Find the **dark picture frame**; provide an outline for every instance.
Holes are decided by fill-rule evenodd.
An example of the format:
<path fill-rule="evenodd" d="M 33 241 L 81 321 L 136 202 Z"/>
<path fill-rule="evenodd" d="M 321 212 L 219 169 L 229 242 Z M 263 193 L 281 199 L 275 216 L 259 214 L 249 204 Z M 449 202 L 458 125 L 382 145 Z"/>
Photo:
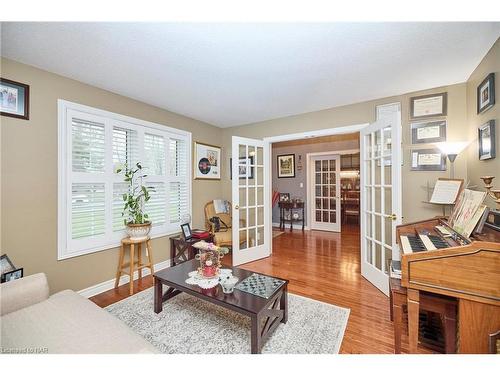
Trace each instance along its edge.
<path fill-rule="evenodd" d="M 30 87 L 26 84 L 4 78 L 0 78 L 0 115 L 25 120 L 29 120 L 29 109 Z"/>
<path fill-rule="evenodd" d="M 430 148 L 428 149 L 417 149 L 411 150 L 410 161 L 410 167 L 412 171 L 446 171 L 447 164 L 446 161 L 446 155 L 437 148 Z M 439 164 L 431 164 L 421 163 L 421 156 L 425 159 L 425 155 L 434 156 L 436 155 L 439 154 Z"/>
<path fill-rule="evenodd" d="M 19 268 L 2 274 L 1 279 L 1 283 L 2 283 L 18 279 L 22 278 L 24 273 L 23 268 Z"/>
<path fill-rule="evenodd" d="M 16 269 L 16 268 L 12 262 L 6 254 L 4 254 L 0 256 L 0 274 L 3 275 L 4 273 L 12 271 Z"/>
<path fill-rule="evenodd" d="M 414 120 L 421 119 L 425 119 L 435 117 L 441 117 L 447 115 L 447 92 L 440 93 L 432 94 L 418 96 L 410 98 L 410 119 Z M 432 109 L 434 100 L 435 101 L 439 99 L 437 98 L 441 98 L 441 106 L 440 110 L 436 110 Z M 427 106 L 428 107 L 428 111 L 421 109 Z"/>
<path fill-rule="evenodd" d="M 190 240 L 192 237 L 192 233 L 191 228 L 189 223 L 184 223 L 186 224 L 181 224 L 181 229 L 183 236 L 185 240 Z"/>
<path fill-rule="evenodd" d="M 239 173 L 239 179 L 245 179 L 247 176 L 248 172 L 248 168 L 250 168 L 248 179 L 254 179 L 254 157 L 252 156 L 247 157 L 249 158 L 241 157 L 238 159 L 241 161 L 237 164 L 244 164 L 240 162 L 246 159 L 246 166 L 240 165 L 238 165 Z M 232 179 L 232 158 L 230 158 L 230 179 Z M 242 173 L 242 168 L 245 168 L 245 173 Z"/>
<path fill-rule="evenodd" d="M 410 124 L 411 140 L 411 144 L 421 144 L 442 142 L 446 142 L 447 121 L 443 119 L 441 120 L 432 120 L 420 122 L 413 122 Z M 434 129 L 439 126 L 439 135 L 434 137 L 424 134 L 428 130 Z"/>
<path fill-rule="evenodd" d="M 490 108 L 495 104 L 495 79 L 494 81 L 495 73 L 490 73 L 479 85 L 477 88 L 477 94 L 476 98 L 477 104 L 477 114 L 483 113 Z"/>
<path fill-rule="evenodd" d="M 479 160 L 485 160 L 494 159 L 496 156 L 496 143 L 495 124 L 495 120 L 490 120 L 478 128 L 478 142 L 479 156 Z"/>
<path fill-rule="evenodd" d="M 289 202 L 290 200 L 290 193 L 279 193 L 279 202 Z"/>
<path fill-rule="evenodd" d="M 285 154 L 281 155 L 277 155 L 277 170 L 278 178 L 294 178 L 295 176 L 295 154 Z"/>

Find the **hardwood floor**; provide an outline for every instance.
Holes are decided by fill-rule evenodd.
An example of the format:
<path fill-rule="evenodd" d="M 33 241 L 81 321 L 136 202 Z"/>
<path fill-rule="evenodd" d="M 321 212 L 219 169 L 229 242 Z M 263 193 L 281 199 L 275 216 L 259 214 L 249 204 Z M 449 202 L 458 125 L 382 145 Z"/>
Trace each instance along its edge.
<path fill-rule="evenodd" d="M 389 314 L 389 299 L 360 275 L 360 259 L 359 226 L 350 224 L 343 226 L 342 234 L 316 231 L 289 231 L 273 239 L 273 254 L 268 258 L 243 265 L 242 268 L 289 279 L 289 292 L 350 309 L 349 320 L 341 348 L 341 353 L 394 353 L 393 334 L 393 327 Z M 128 286 L 124 285 L 115 290 L 105 292 L 90 299 L 98 305 L 103 307 L 128 297 Z M 148 276 L 135 283 L 134 291 L 141 291 L 152 286 L 152 276 Z M 402 338 L 402 351 L 407 353 L 408 347 L 407 336 Z M 421 348 L 421 353 L 430 353 L 428 350 Z M 230 258 L 225 257 L 225 263 L 230 262 Z"/>

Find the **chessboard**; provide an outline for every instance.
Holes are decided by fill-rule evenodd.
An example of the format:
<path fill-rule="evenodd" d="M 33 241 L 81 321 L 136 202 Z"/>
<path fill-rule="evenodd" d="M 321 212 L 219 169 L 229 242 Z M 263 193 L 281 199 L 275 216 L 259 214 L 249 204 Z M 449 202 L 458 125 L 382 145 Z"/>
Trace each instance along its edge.
<path fill-rule="evenodd" d="M 273 278 L 265 275 L 255 273 L 248 277 L 238 284 L 235 288 L 242 291 L 267 299 L 272 296 L 277 289 L 285 283 L 285 281 Z"/>

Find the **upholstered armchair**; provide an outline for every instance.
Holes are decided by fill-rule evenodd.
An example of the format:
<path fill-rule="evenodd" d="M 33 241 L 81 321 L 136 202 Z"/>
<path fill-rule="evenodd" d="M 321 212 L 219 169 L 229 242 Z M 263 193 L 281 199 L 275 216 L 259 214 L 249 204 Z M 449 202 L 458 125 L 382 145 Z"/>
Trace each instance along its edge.
<path fill-rule="evenodd" d="M 232 247 L 232 206 L 230 201 L 229 203 L 229 213 L 216 213 L 213 201 L 211 201 L 206 204 L 204 209 L 205 215 L 205 225 L 206 229 L 210 231 L 213 235 L 215 244 L 219 246 Z M 214 217 L 219 217 L 220 221 L 221 221 L 220 230 L 216 231 L 215 224 L 209 220 Z M 245 236 L 240 232 L 240 244 L 245 243 Z M 240 220 L 240 227 L 245 227 L 245 220 Z"/>

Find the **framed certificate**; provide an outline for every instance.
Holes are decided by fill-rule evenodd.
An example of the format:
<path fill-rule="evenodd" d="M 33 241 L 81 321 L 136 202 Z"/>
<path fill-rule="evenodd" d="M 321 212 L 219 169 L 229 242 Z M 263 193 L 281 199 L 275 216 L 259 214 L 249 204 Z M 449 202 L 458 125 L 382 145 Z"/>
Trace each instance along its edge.
<path fill-rule="evenodd" d="M 447 94 L 445 91 L 444 93 L 432 94 L 415 97 L 410 98 L 410 119 L 419 119 L 442 116 L 446 116 L 447 112 Z"/>
<path fill-rule="evenodd" d="M 446 157 L 440 150 L 436 148 L 429 149 L 411 150 L 411 170 L 416 171 L 446 171 Z"/>
<path fill-rule="evenodd" d="M 411 136 L 411 144 L 422 144 L 427 143 L 446 142 L 446 120 L 437 120 L 439 121 L 416 122 L 410 124 Z"/>

